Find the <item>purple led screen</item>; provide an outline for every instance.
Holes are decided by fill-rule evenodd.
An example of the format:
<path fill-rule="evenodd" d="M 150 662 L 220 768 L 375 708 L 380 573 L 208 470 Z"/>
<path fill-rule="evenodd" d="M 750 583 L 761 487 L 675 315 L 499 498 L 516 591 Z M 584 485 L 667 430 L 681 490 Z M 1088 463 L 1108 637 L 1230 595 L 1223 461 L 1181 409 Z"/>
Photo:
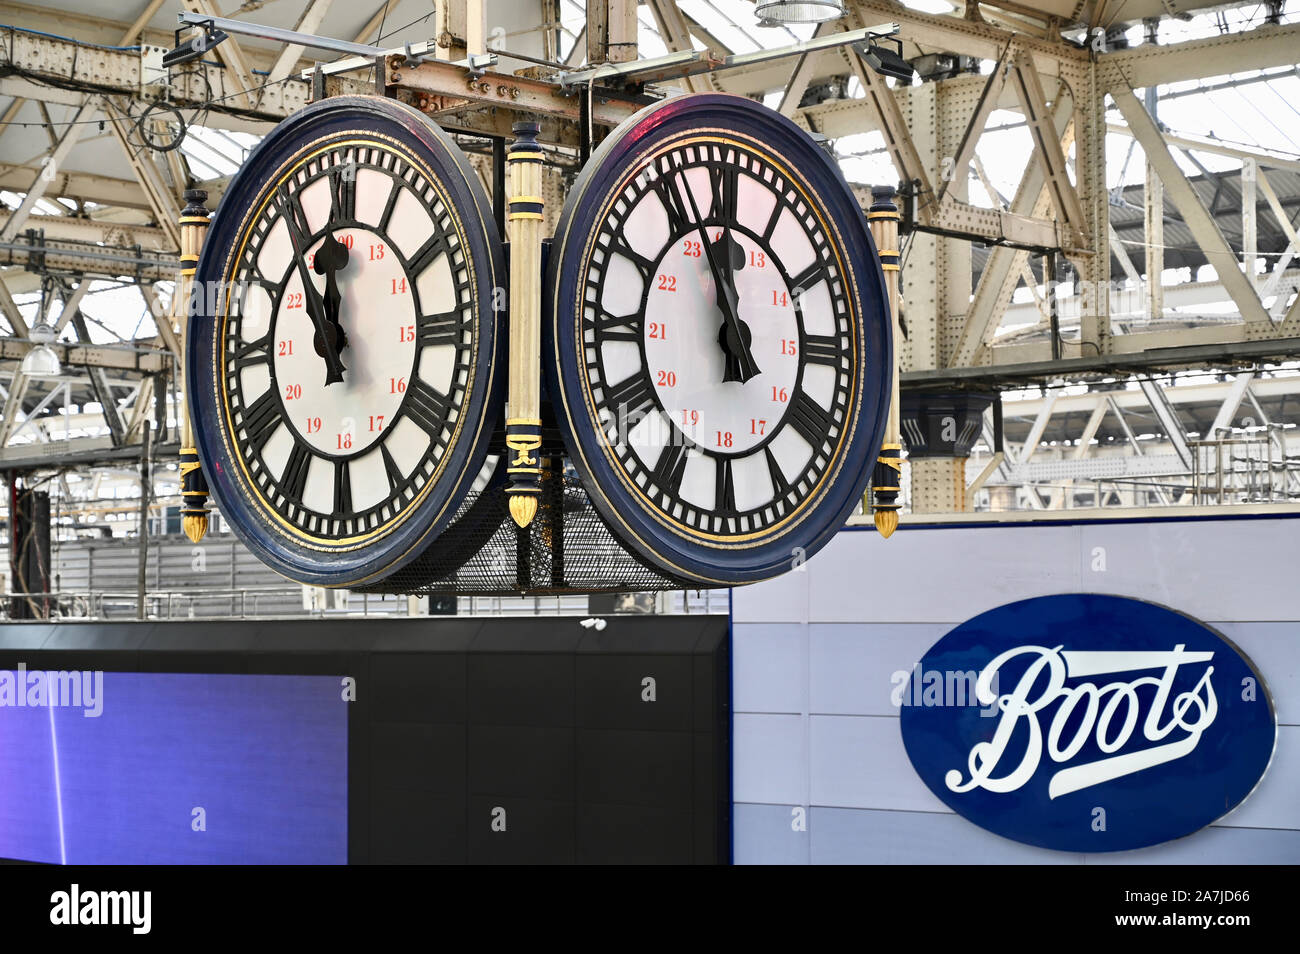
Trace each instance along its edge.
<path fill-rule="evenodd" d="M 344 864 L 347 860 L 348 714 L 340 676 L 142 673 L 104 672 L 100 689 L 76 705 L 17 705 L 20 690 L 27 689 L 22 701 L 32 700 L 33 672 L 0 671 L 0 857 L 42 862 L 79 864 L 228 863 Z M 60 691 L 65 702 L 72 698 L 66 681 Z"/>

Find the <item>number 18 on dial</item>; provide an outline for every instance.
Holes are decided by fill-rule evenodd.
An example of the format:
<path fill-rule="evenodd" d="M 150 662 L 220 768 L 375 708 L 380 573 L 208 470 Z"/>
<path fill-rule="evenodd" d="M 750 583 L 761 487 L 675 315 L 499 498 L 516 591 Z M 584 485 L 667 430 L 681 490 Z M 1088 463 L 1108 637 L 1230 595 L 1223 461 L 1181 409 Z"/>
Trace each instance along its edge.
<path fill-rule="evenodd" d="M 551 257 L 551 379 L 562 426 L 571 431 L 575 463 L 597 490 L 592 497 L 615 533 L 644 558 L 669 574 L 707 584 L 744 583 L 780 574 L 827 542 L 860 496 L 881 439 L 889 382 L 888 310 L 876 254 L 857 202 L 827 155 L 791 122 L 741 98 L 707 94 L 672 99 L 642 112 L 608 139 L 572 190 L 561 223 L 558 253 Z"/>

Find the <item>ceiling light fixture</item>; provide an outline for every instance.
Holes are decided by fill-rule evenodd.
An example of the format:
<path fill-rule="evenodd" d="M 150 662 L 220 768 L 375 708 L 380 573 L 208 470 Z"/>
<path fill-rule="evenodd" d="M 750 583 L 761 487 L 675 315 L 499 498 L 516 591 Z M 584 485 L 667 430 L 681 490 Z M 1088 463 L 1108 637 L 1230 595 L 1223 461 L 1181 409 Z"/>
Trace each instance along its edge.
<path fill-rule="evenodd" d="M 20 373 L 32 378 L 52 377 L 61 373 L 61 363 L 57 354 L 51 346 L 56 337 L 54 329 L 42 318 L 31 327 L 28 337 L 33 346 L 24 357 L 20 365 Z"/>
<path fill-rule="evenodd" d="M 842 0 L 760 0 L 756 7 L 756 14 L 760 21 L 760 25 L 769 25 L 795 23 L 818 23 L 842 17 L 845 12 Z"/>

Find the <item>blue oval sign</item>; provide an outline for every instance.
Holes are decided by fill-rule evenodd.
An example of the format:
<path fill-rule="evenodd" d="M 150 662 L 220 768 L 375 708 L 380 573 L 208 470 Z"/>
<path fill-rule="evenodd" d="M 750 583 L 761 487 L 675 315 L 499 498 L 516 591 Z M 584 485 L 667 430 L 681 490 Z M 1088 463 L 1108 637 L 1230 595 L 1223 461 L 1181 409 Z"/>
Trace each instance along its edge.
<path fill-rule="evenodd" d="M 1001 606 L 958 626 L 933 645 L 915 669 L 901 696 L 901 731 L 909 759 L 928 787 L 958 814 L 998 835 L 1045 848 L 1082 852 L 1119 851 L 1153 845 L 1195 832 L 1236 808 L 1258 784 L 1272 759 L 1277 722 L 1264 682 L 1248 658 L 1223 636 L 1190 617 L 1147 602 L 1106 595 L 1070 594 L 1035 598 Z"/>

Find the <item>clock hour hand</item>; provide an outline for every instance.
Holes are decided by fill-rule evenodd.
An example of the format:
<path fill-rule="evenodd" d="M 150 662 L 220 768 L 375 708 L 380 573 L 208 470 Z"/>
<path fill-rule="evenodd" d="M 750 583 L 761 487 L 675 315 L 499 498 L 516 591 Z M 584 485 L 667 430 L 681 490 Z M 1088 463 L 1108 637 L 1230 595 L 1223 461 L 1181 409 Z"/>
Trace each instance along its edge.
<path fill-rule="evenodd" d="M 731 277 L 730 260 L 725 269 L 718 259 L 720 251 L 708 240 L 707 229 L 704 225 L 693 192 L 683 174 L 679 173 L 678 182 L 681 189 L 686 195 L 691 206 L 693 223 L 700 229 L 708 264 L 715 282 L 718 306 L 723 315 L 724 323 L 719 335 L 719 342 L 728 358 L 723 381 L 736 380 L 744 382 L 760 373 L 749 346 L 751 335 L 748 328 L 738 315 L 736 294 Z"/>
<path fill-rule="evenodd" d="M 347 347 L 347 337 L 340 320 L 341 293 L 337 283 L 337 273 L 344 269 L 348 263 L 350 257 L 348 247 L 331 233 L 327 235 L 314 257 L 313 270 L 326 278 L 324 300 L 326 315 L 334 331 L 335 351 L 340 352 Z"/>
<path fill-rule="evenodd" d="M 330 321 L 323 298 L 312 280 L 305 261 L 306 241 L 295 215 L 296 204 L 285 189 L 281 186 L 280 197 L 284 221 L 289 234 L 296 264 L 302 281 L 305 304 L 316 331 L 315 340 L 317 353 L 323 356 L 326 366 L 326 385 L 343 381 L 344 368 L 338 353 L 336 325 Z"/>
<path fill-rule="evenodd" d="M 720 246 L 718 257 L 723 264 L 722 271 L 725 287 L 720 284 L 718 293 L 720 297 L 725 295 L 731 304 L 738 319 L 734 326 L 724 321 L 719 331 L 718 340 L 724 354 L 724 372 L 723 381 L 738 381 L 742 383 L 760 372 L 752 358 L 752 335 L 747 323 L 739 319 L 738 296 L 735 285 L 735 271 L 742 269 L 745 263 L 744 249 L 731 237 L 729 228 L 724 230 L 716 244 Z M 738 329 L 740 337 L 735 337 Z"/>

